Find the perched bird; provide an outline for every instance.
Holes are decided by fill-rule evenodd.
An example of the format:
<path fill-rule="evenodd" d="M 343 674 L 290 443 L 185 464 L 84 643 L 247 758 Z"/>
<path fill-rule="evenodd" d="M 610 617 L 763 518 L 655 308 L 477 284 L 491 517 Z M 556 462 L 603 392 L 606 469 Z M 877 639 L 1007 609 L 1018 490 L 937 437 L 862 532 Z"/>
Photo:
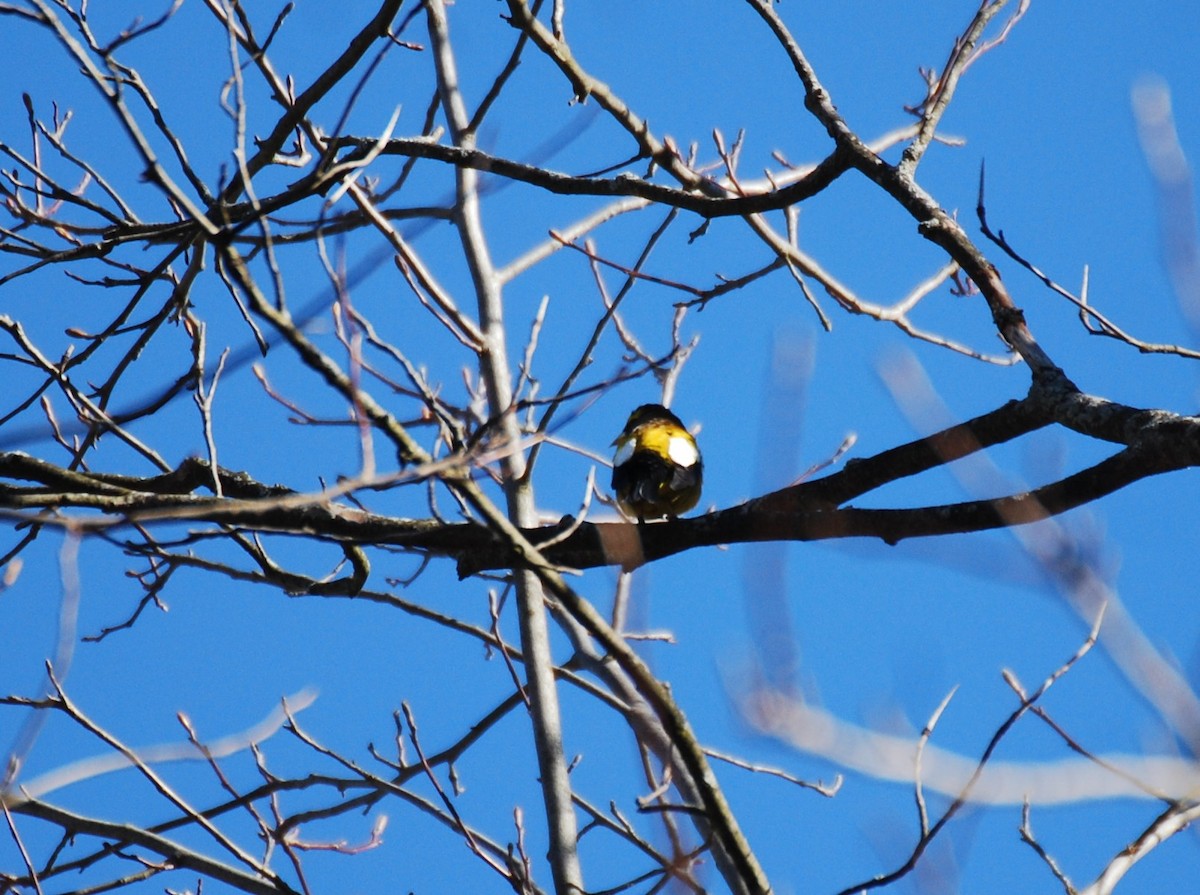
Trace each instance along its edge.
<path fill-rule="evenodd" d="M 612 487 L 621 511 L 641 522 L 648 518 L 675 517 L 693 508 L 700 499 L 703 465 L 696 441 L 675 415 L 659 404 L 645 404 L 633 411 L 620 435 L 613 443 L 616 447 L 613 463 Z"/>

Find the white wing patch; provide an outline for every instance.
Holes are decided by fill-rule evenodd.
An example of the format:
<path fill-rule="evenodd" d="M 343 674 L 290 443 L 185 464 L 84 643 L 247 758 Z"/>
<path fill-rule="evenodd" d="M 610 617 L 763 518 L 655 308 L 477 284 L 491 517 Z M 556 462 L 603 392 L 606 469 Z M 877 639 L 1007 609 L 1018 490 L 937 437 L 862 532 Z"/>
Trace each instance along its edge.
<path fill-rule="evenodd" d="M 690 467 L 696 463 L 700 457 L 698 450 L 691 440 L 683 437 L 676 436 L 669 439 L 668 455 L 672 461 L 682 467 Z"/>
<path fill-rule="evenodd" d="M 636 439 L 630 438 L 621 443 L 616 450 L 613 460 L 613 466 L 618 467 L 627 462 L 631 457 L 634 452 Z"/>

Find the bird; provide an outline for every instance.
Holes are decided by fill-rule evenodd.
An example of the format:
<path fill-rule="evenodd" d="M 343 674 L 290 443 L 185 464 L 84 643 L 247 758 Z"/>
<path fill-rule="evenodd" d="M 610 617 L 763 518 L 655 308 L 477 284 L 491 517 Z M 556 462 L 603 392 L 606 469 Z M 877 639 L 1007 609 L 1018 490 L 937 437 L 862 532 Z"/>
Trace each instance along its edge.
<path fill-rule="evenodd" d="M 704 464 L 696 442 L 677 416 L 660 404 L 643 404 L 631 413 L 621 433 L 613 442 L 615 448 L 611 486 L 619 507 L 626 516 L 636 517 L 640 525 L 647 519 L 674 518 L 696 506 L 700 497 Z"/>

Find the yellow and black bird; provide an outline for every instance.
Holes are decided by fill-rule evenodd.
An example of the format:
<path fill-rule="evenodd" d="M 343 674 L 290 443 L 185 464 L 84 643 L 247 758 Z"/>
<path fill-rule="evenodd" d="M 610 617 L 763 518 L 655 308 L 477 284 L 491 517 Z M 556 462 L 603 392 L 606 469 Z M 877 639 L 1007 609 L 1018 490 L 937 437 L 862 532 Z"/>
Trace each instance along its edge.
<path fill-rule="evenodd" d="M 613 443 L 616 447 L 613 463 L 612 486 L 619 506 L 624 513 L 643 522 L 648 518 L 675 517 L 693 508 L 699 501 L 702 483 L 703 463 L 696 441 L 675 415 L 660 404 L 645 404 L 633 411 L 620 435 Z"/>

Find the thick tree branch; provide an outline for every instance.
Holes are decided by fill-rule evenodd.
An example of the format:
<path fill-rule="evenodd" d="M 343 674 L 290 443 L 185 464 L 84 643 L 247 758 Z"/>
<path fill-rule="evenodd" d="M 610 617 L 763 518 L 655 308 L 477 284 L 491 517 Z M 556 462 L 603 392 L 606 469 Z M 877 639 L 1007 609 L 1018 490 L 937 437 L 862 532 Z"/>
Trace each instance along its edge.
<path fill-rule="evenodd" d="M 885 485 L 1045 426 L 1051 418 L 1039 397 L 1030 396 L 965 423 L 871 457 L 852 461 L 841 471 L 755 498 L 739 506 L 670 524 L 576 523 L 568 518 L 556 526 L 521 529 L 532 544 L 552 540 L 574 525 L 574 532 L 544 551 L 548 562 L 577 569 L 614 564 L 630 568 L 696 547 L 764 541 L 802 541 L 871 536 L 892 544 L 911 537 L 972 532 L 1037 521 L 1086 504 L 1146 477 L 1200 464 L 1200 418 L 1136 409 L 1079 396 L 1060 415 L 1060 422 L 1128 446 L 1090 468 L 1028 492 L 955 504 L 909 508 L 869 509 L 842 505 Z M 72 472 L 18 453 L 0 454 L 0 477 L 38 482 L 42 487 L 0 487 L 0 508 L 25 514 L 52 508 L 78 507 L 102 510 L 109 518 L 71 520 L 82 527 L 107 527 L 127 521 L 197 520 L 294 535 L 310 535 L 362 545 L 388 544 L 423 553 L 458 558 L 460 575 L 523 565 L 522 555 L 484 526 L 382 516 L 334 503 L 336 495 L 304 494 L 255 482 L 243 473 L 218 471 L 226 498 L 196 496 L 190 491 L 212 484 L 207 464 L 194 458 L 167 474 L 146 478 Z M 38 522 L 65 525 L 67 518 L 40 513 Z"/>
<path fill-rule="evenodd" d="M 812 167 L 808 173 L 794 182 L 773 190 L 745 195 L 712 194 L 691 188 L 679 188 L 656 183 L 628 173 L 609 178 L 584 175 L 571 175 L 493 155 L 472 147 L 449 146 L 420 139 L 392 139 L 383 144 L 380 154 L 436 160 L 458 168 L 468 168 L 529 184 L 559 195 L 623 196 L 643 198 L 650 202 L 694 212 L 706 218 L 715 218 L 760 213 L 786 208 L 820 193 L 851 167 L 850 154 L 839 149 Z M 354 161 L 378 146 L 378 139 L 342 137 L 336 145 L 355 147 L 355 151 L 347 155 L 343 161 Z"/>

